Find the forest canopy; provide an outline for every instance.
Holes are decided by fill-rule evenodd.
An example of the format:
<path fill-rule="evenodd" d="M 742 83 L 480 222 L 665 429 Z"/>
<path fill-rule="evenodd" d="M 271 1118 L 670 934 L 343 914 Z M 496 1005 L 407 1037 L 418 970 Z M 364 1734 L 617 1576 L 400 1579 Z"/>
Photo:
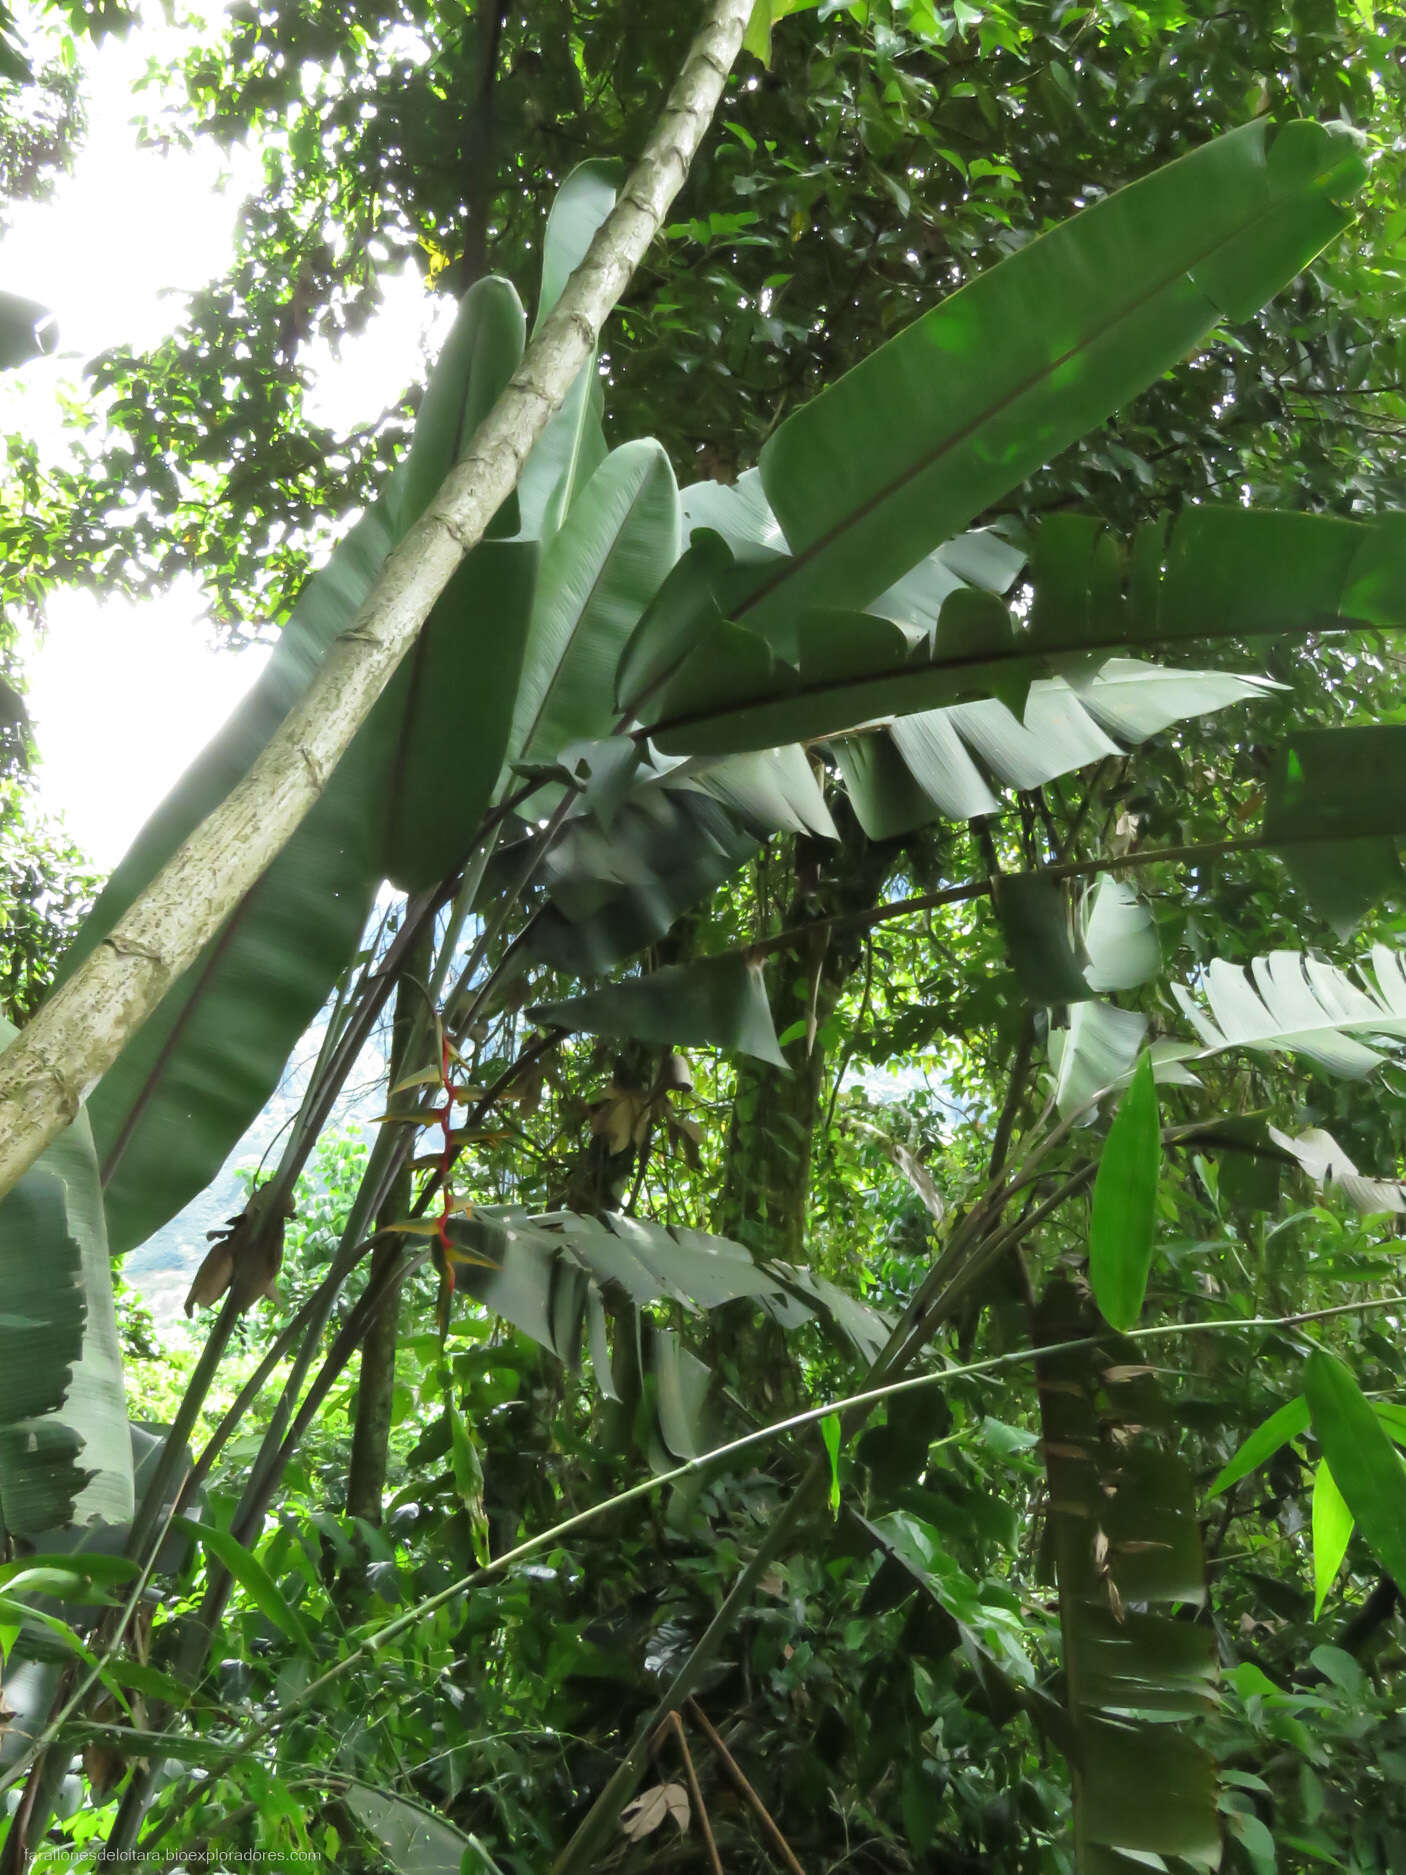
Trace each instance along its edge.
<path fill-rule="evenodd" d="M 22 278 L 0 281 L 0 369 L 54 391 L 52 422 L 5 435 L 0 522 L 0 1872 L 138 1859 L 493 1875 L 650 1871 L 1389 1872 L 1406 1862 L 1403 1150 L 1406 522 L 1401 316 L 1406 74 L 1397 19 L 1363 0 L 1181 5 L 714 0 L 700 9 L 251 0 L 167 27 L 115 3 L 0 16 L 0 190 L 11 209 L 59 193 L 85 137 L 85 74 L 109 34 L 155 47 L 132 113 L 152 147 L 233 153 L 253 176 L 226 271 L 185 296 L 156 344 L 73 356 Z M 262 674 L 104 881 L 45 815 L 23 661 L 59 592 L 150 596 L 192 577 L 227 643 L 271 646 Z M 317 374 L 377 321 L 407 265 L 422 281 L 425 337 L 390 408 L 346 434 L 320 420 Z M 142 1297 L 155 1246 L 194 1238 L 182 1317 Z"/>

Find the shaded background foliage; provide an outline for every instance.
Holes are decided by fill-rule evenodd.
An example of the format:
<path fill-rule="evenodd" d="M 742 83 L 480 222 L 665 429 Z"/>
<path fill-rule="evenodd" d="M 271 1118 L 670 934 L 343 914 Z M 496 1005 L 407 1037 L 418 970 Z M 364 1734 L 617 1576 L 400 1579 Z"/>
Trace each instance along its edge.
<path fill-rule="evenodd" d="M 779 28 L 770 69 L 745 58 L 686 194 L 611 329 L 603 363 L 612 440 L 658 433 L 683 481 L 743 472 L 782 416 L 912 316 L 1079 206 L 1263 110 L 1352 118 L 1382 151 L 1359 230 L 1245 329 L 1227 331 L 1020 491 L 1011 518 L 1079 507 L 1125 528 L 1209 494 L 1357 515 L 1401 506 L 1399 308 L 1401 48 L 1363 11 L 1333 7 L 954 7 L 832 8 Z M 547 203 L 578 156 L 634 154 L 689 22 L 601 5 L 511 10 L 243 9 L 153 95 L 152 138 L 259 139 L 266 189 L 245 211 L 236 263 L 155 354 L 92 361 L 93 438 L 64 470 L 12 440 L 0 539 L 10 604 L 74 577 L 134 588 L 196 566 L 233 634 L 285 613 L 310 549 L 380 487 L 407 438 L 410 400 L 349 439 L 307 419 L 300 359 L 373 316 L 378 273 L 408 255 L 448 297 L 490 268 L 530 281 Z M 772 1568 L 698 1696 L 807 1869 L 1065 1868 L 1066 1778 L 1042 1696 L 1059 1685 L 1058 1625 L 1048 1566 L 1031 1534 L 1047 1504 L 1034 1388 L 1017 1372 L 916 1396 L 842 1452 L 840 1512 Z M 470 1161 L 479 1203 L 620 1205 L 630 1216 L 723 1229 L 896 1313 L 927 1272 L 939 1217 L 961 1218 L 984 1190 L 1003 1113 L 1018 1136 L 1039 1114 L 1047 1016 L 1032 1016 L 989 908 L 975 902 L 769 965 L 771 1010 L 794 1071 L 690 1050 L 691 1087 L 658 1101 L 660 1050 L 581 1039 L 556 1047 Z M 542 1868 L 792 1489 L 792 1461 L 778 1454 L 614 1518 L 420 1624 L 284 1737 L 276 1770 L 259 1760 L 232 1815 L 168 1786 L 177 1837 L 380 1862 L 348 1779 L 396 1790 L 479 1837 L 503 1868 Z M 334 1391 L 257 1546 L 265 1570 L 308 1629 L 346 1632 L 471 1570 L 485 1527 L 495 1550 L 619 1489 L 664 1453 L 656 1420 L 662 1368 L 646 1361 L 613 1401 L 529 1336 L 462 1302 L 442 1350 L 425 1274 L 405 1286 L 384 1523 L 344 1515 L 352 1385 Z M 1220 1769 L 1231 1868 L 1395 1869 L 1406 1851 L 1397 1592 L 1354 1536 L 1341 1595 L 1314 1614 L 1309 1548 L 1316 1444 L 1306 1434 L 1204 1511 L 1213 1629 L 1227 1691 L 1206 1732 Z M 1211 840 L 1257 813 L 1274 750 L 1293 724 L 1399 714 L 1396 654 L 1362 635 L 1301 653 L 1228 647 L 1219 660 L 1284 682 L 1277 697 L 1180 726 L 1128 759 L 1005 797 L 999 815 L 885 841 L 776 839 L 649 958 L 664 964 L 912 892 L 1049 860 Z M 1190 1147 L 1163 1188 L 1152 1299 L 1161 1319 L 1303 1310 L 1394 1278 L 1394 1231 L 1285 1176 L 1282 1206 L 1246 1155 Z M 1300 943 L 1351 958 L 1263 852 L 1143 877 L 1175 974 Z M 853 1354 L 816 1322 L 789 1337 L 743 1303 L 702 1319 L 667 1305 L 647 1314 L 715 1369 L 711 1425 L 728 1432 L 844 1390 Z M 1361 1091 L 1274 1059 L 1226 1057 L 1199 1066 L 1206 1093 L 1166 1092 L 1168 1122 L 1217 1111 L 1329 1128 L 1365 1171 L 1397 1175 L 1406 1083 L 1394 1065 Z M 1187 1343 L 1158 1376 L 1199 1487 L 1296 1387 L 1309 1331 L 1281 1329 Z M 295 1691 L 310 1671 L 299 1646 L 245 1581 L 219 1634 L 223 1655 L 199 1688 L 207 1737 Z M 308 1296 L 351 1205 L 356 1153 L 330 1151 L 306 1185 L 288 1235 L 288 1301 Z M 975 1289 L 938 1344 L 953 1359 L 1008 1352 L 1030 1335 L 1022 1271 L 1011 1257 Z M 65 932 L 43 862 L 5 937 L 6 1000 L 25 1014 Z M 471 1073 L 490 1082 L 531 1043 L 526 1006 L 566 990 L 541 966 L 471 1033 Z M 759 1824 L 689 1725 L 726 1867 L 773 1867 Z M 1394 1332 L 1349 1319 L 1318 1332 L 1378 1395 L 1400 1385 Z M 1036 1279 L 1081 1259 L 1088 1239 L 1080 1197 L 1022 1248 Z M 157 1665 L 172 1665 L 206 1565 L 192 1547 L 153 1642 Z M 705 1867 L 696 1833 L 613 1846 L 618 1867 Z M 253 1446 L 231 1446 L 205 1514 L 232 1514 Z M 1164 1033 L 1184 1031 L 1163 983 L 1126 995 Z M 245 1329 L 244 1373 L 272 1335 L 257 1316 Z M 1388 909 L 1363 934 L 1400 942 L 1400 911 Z M 139 1400 L 168 1384 L 132 1360 Z M 1098 1150 L 1076 1135 L 1063 1169 Z M 138 488 L 136 524 L 111 518 Z"/>

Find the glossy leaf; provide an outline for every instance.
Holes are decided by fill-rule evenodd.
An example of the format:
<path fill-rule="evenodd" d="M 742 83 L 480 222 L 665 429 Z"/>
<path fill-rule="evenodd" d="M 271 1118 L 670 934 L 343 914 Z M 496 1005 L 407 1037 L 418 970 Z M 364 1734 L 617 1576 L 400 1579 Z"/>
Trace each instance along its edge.
<path fill-rule="evenodd" d="M 1396 1581 L 1406 1580 L 1406 1471 L 1384 1428 L 1346 1366 L 1327 1352 L 1313 1351 L 1305 1364 L 1304 1385 L 1315 1433 L 1338 1488 L 1363 1537 L 1382 1569 Z"/>
<path fill-rule="evenodd" d="M 1262 119 L 1217 139 L 1090 208 L 1018 252 L 928 313 L 783 424 L 762 451 L 761 478 L 795 561 L 758 587 L 749 612 L 764 626 L 806 604 L 862 604 L 1175 363 L 1222 319 L 1247 319 L 1348 223 L 1341 204 L 1359 188 L 1365 172 L 1353 139 L 1302 121 L 1276 130 Z"/>
<path fill-rule="evenodd" d="M 1099 1309 L 1112 1326 L 1123 1331 L 1135 1325 L 1142 1308 L 1153 1252 L 1157 1191 L 1161 1166 L 1161 1142 L 1152 1061 L 1144 1055 L 1121 1099 L 1099 1158 L 1093 1192 L 1090 1240 L 1090 1278 Z"/>
<path fill-rule="evenodd" d="M 1318 1619 L 1344 1559 L 1355 1521 L 1338 1488 L 1326 1460 L 1320 1460 L 1314 1471 L 1311 1512 L 1311 1527 L 1314 1582 L 1314 1620 Z"/>
<path fill-rule="evenodd" d="M 656 443 L 642 441 L 622 445 L 600 464 L 545 551 L 516 698 L 512 706 L 511 754 L 520 761 L 554 760 L 569 743 L 608 735 L 614 719 L 614 674 L 624 643 L 679 554 L 678 494 L 667 458 Z"/>

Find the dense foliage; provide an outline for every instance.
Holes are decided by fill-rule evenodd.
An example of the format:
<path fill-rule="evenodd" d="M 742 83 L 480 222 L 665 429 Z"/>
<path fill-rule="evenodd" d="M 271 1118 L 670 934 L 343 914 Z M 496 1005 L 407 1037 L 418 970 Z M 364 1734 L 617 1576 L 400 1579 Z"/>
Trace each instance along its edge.
<path fill-rule="evenodd" d="M 1396 1869 L 1406 1852 L 1400 1591 L 1406 1559 L 1397 1219 L 1405 1215 L 1399 633 L 1406 605 L 1398 468 L 1401 53 L 1369 8 L 915 4 L 759 15 L 687 189 L 579 383 L 301 830 L 87 1100 L 84 1117 L 0 1203 L 0 1627 L 7 1870 L 116 1851 L 437 1870 L 855 1870 Z M 233 630 L 275 612 L 285 627 L 267 678 L 141 836 L 67 952 L 69 975 L 269 739 L 494 398 L 613 197 L 685 50 L 691 20 L 602 4 L 478 11 L 239 7 L 150 93 L 149 135 L 258 141 L 267 187 L 242 218 L 239 255 L 156 354 L 95 359 L 73 417 L 92 437 L 62 466 L 13 438 L 0 527 L 12 599 L 73 577 L 139 586 L 193 565 Z M 409 254 L 456 313 L 427 386 L 357 437 L 325 435 L 304 414 L 306 358 L 375 315 L 379 276 Z M 210 1183 L 298 1051 L 300 1107 L 193 1279 L 186 1326 L 152 1322 L 106 1275 Z M 68 918 L 37 883 L 8 985 L 9 1014 L 27 1017 Z M 328 1124 L 370 1038 L 386 1060 L 372 1124 Z M 341 540 L 328 570 L 299 585 L 325 529 Z"/>

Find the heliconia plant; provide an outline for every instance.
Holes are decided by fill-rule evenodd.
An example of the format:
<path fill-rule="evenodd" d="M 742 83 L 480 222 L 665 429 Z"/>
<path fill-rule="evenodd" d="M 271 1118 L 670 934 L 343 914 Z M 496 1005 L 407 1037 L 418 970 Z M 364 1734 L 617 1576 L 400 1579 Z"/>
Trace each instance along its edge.
<path fill-rule="evenodd" d="M 1171 724 L 1263 696 L 1263 677 L 1149 661 L 1196 643 L 1402 625 L 1406 539 L 1395 516 L 1371 522 L 1200 508 L 1124 543 L 1086 516 L 1056 516 L 1028 534 L 981 525 L 991 507 L 1230 321 L 1245 321 L 1347 226 L 1364 164 L 1341 128 L 1260 120 L 1220 137 L 1098 203 L 972 280 L 782 422 L 740 482 L 679 488 L 665 451 L 648 438 L 606 447 L 596 349 L 600 324 L 679 179 L 657 139 L 632 183 L 593 161 L 565 180 L 547 223 L 533 337 L 514 286 L 490 277 L 469 289 L 425 391 L 408 457 L 300 596 L 259 684 L 141 832 L 78 936 L 53 1005 L 0 1064 L 0 1268 L 26 1329 L 0 1326 L 0 1519 L 12 1535 L 134 1516 L 106 1259 L 138 1247 L 206 1187 L 277 1085 L 299 1037 L 335 997 L 319 1059 L 281 1158 L 194 1300 L 220 1303 L 209 1354 L 130 1534 L 141 1567 L 213 1368 L 243 1306 L 269 1286 L 288 1200 L 352 1064 L 398 983 L 412 1012 L 375 1150 L 327 1280 L 299 1317 L 296 1368 L 229 1524 L 207 1542 L 208 1587 L 176 1674 L 198 1675 L 233 1575 L 268 1595 L 246 1558 L 310 1409 L 298 1400 L 339 1286 L 376 1238 L 376 1273 L 338 1333 L 308 1397 L 325 1398 L 413 1257 L 434 1256 L 447 1293 L 471 1294 L 565 1361 L 588 1360 L 606 1397 L 654 1401 L 646 1437 L 659 1465 L 698 1456 L 709 1372 L 648 1313 L 664 1297 L 706 1311 L 752 1297 L 783 1327 L 818 1321 L 879 1380 L 903 1371 L 942 1315 L 885 1322 L 809 1272 L 704 1232 L 563 1210 L 535 1217 L 455 1199 L 453 1162 L 513 1086 L 460 1088 L 454 1050 L 522 969 L 550 965 L 560 992 L 530 1010 L 540 1030 L 621 1037 L 665 1050 L 714 1045 L 785 1067 L 756 948 L 622 973 L 778 830 L 831 838 L 839 796 L 874 840 L 991 812 L 1003 787 L 1027 788 L 1129 750 Z M 985 885 L 1026 999 L 1051 1011 L 1052 1102 L 1068 1128 L 1125 1085 L 1093 1194 L 1092 1303 L 1058 1288 L 1046 1297 L 1038 1362 L 1068 1681 L 1058 1741 L 1074 1762 L 1076 1836 L 1083 1875 L 1170 1855 L 1213 1866 L 1219 1843 L 1209 1765 L 1175 1723 L 1204 1711 L 1215 1675 L 1203 1631 L 1165 1612 L 1204 1597 L 1187 1481 L 1150 1388 L 1128 1386 L 1130 1449 L 1099 1418 L 1095 1395 L 1126 1362 L 1153 1263 L 1161 1139 L 1155 1079 L 1191 1075 L 1192 1048 L 1148 1050 L 1143 1019 L 1105 1000 L 1160 969 L 1156 932 L 1126 881 L 1090 896 L 1073 928 L 1058 867 Z M 1393 883 L 1406 794 L 1361 779 L 1402 770 L 1395 728 L 1306 735 L 1285 750 L 1259 834 L 1341 921 Z M 1203 1047 L 1297 1047 L 1348 1073 L 1372 1066 L 1371 1039 L 1406 1024 L 1390 963 L 1362 990 L 1283 954 L 1248 978 L 1218 964 L 1183 999 Z M 718 0 L 679 94 L 696 142 L 751 9 Z M 638 1741 L 560 1865 L 581 1870 L 629 1795 L 645 1750 Z M 126 1782 L 112 1845 L 132 1848 L 153 1792 L 146 1758 Z M 1332 1442 L 1356 1408 L 1321 1370 L 1309 1389 Z M 395 940 L 368 948 L 367 920 L 388 885 L 404 899 Z M 435 1149 L 400 1217 L 385 1209 L 426 1128 Z M 1006 1242 L 995 1197 L 959 1228 L 984 1255 Z M 1155 1728 L 1172 1772 L 1166 1801 L 1147 1800 Z M 1145 1560 L 1152 1527 L 1177 1533 L 1176 1569 Z M 65 1100 L 83 1088 L 82 1111 L 52 1143 Z M 1367 1485 L 1348 1467 L 1342 1495 L 1360 1507 Z M 44 1773 L 43 1712 L 27 1768 Z M 1083 1335 L 1097 1358 L 1051 1349 Z"/>

